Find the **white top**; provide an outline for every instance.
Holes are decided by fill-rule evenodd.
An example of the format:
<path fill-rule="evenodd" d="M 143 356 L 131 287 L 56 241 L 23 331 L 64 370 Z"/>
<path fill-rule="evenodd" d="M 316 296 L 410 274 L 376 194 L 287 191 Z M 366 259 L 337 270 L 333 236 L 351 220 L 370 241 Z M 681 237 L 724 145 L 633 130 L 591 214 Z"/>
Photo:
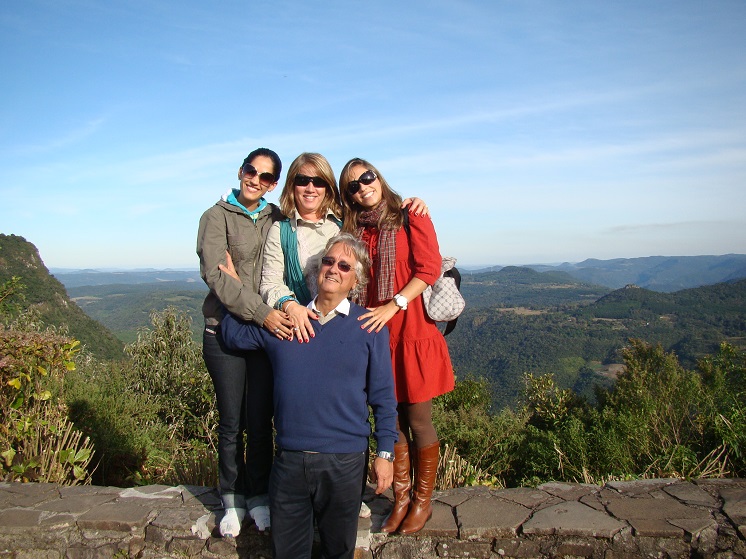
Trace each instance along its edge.
<path fill-rule="evenodd" d="M 330 212 L 327 217 L 317 222 L 308 221 L 301 218 L 296 209 L 295 215 L 290 221 L 291 225 L 296 233 L 299 259 L 310 294 L 314 298 L 317 291 L 316 278 L 310 272 L 309 267 L 312 257 L 319 255 L 323 252 L 329 239 L 339 234 L 340 228 L 334 220 L 328 217 L 334 215 Z M 280 222 L 275 222 L 269 230 L 265 244 L 261 280 L 259 292 L 266 304 L 273 307 L 280 298 L 291 295 L 292 291 L 284 284 L 285 260 L 280 239 Z"/>

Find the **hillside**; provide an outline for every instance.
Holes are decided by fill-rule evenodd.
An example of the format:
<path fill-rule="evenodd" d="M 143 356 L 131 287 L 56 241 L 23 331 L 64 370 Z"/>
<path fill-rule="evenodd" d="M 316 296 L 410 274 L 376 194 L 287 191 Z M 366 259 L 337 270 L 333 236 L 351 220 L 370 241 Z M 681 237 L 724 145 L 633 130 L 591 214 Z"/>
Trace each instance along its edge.
<path fill-rule="evenodd" d="M 24 292 L 26 304 L 38 310 L 43 323 L 54 326 L 66 326 L 71 336 L 75 337 L 92 353 L 100 358 L 115 359 L 124 357 L 122 343 L 108 330 L 87 315 L 73 302 L 68 298 L 64 286 L 48 273 L 35 246 L 19 236 L 0 234 L 0 284 L 16 276 L 20 277 L 25 288 Z"/>
<path fill-rule="evenodd" d="M 672 292 L 684 289 L 732 281 L 746 278 L 746 254 L 729 254 L 718 256 L 656 256 L 637 258 L 604 260 L 590 259 L 574 264 L 566 263 L 555 267 L 537 266 L 537 270 L 563 271 L 581 281 L 602 285 L 616 289 L 632 284 L 658 292 Z"/>
<path fill-rule="evenodd" d="M 549 271 L 541 273 L 527 267 L 505 267 L 497 271 L 466 274 L 462 276 L 461 290 L 470 307 L 526 307 L 534 309 L 565 305 L 588 304 L 610 292 L 609 288 L 579 281 L 565 272 Z"/>
<path fill-rule="evenodd" d="M 195 340 L 201 341 L 203 322 L 201 307 L 207 292 L 207 286 L 201 282 L 175 281 L 156 283 L 146 283 L 84 286 L 68 288 L 68 294 L 87 314 L 103 324 L 120 339 L 129 344 L 137 338 L 137 330 L 142 327 L 150 326 L 150 315 L 152 311 L 160 311 L 171 305 L 187 312 L 192 320 L 192 329 Z"/>
<path fill-rule="evenodd" d="M 610 367 L 619 362 L 618 352 L 630 338 L 638 338 L 676 352 L 684 366 L 693 366 L 698 357 L 715 352 L 722 341 L 727 341 L 738 347 L 746 347 L 746 280 L 732 283 L 720 284 L 664 294 L 640 288 L 628 287 L 610 293 L 593 303 L 581 306 L 531 311 L 521 308 L 492 308 L 469 306 L 459 320 L 457 329 L 447 338 L 457 375 L 474 374 L 490 379 L 498 408 L 513 403 L 522 390 L 521 375 L 526 372 L 537 374 L 555 373 L 561 385 L 591 396 L 593 382 L 608 382 Z"/>

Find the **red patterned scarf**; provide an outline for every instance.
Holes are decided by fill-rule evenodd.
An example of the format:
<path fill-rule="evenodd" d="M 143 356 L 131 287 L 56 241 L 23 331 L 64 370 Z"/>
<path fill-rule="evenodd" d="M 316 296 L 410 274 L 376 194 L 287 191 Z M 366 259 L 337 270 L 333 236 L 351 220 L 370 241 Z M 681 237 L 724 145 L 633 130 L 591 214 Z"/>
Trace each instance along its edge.
<path fill-rule="evenodd" d="M 377 301 L 386 302 L 393 298 L 396 254 L 396 229 L 385 228 L 380 230 L 378 240 L 378 254 L 373 263 L 374 272 L 377 282 Z M 371 210 L 361 212 L 358 217 L 358 223 L 357 234 L 359 239 L 365 227 L 378 227 L 381 216 L 385 207 L 384 201 L 379 206 Z M 363 289 L 359 296 L 359 300 L 364 306 L 367 302 L 367 289 Z"/>

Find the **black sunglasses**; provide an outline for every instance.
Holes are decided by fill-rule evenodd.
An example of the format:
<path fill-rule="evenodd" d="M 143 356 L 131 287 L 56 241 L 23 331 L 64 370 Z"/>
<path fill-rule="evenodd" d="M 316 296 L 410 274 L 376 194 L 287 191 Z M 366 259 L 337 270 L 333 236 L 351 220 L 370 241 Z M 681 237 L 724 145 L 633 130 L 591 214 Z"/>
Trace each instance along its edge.
<path fill-rule="evenodd" d="M 369 185 L 376 180 L 377 176 L 373 171 L 367 170 L 356 180 L 349 181 L 347 185 L 347 191 L 351 196 L 357 193 L 360 189 L 361 185 Z"/>
<path fill-rule="evenodd" d="M 352 268 L 350 264 L 346 262 L 341 260 L 337 262 L 334 258 L 327 256 L 321 257 L 321 262 L 323 266 L 332 267 L 336 262 L 338 267 L 341 272 L 346 273 L 350 272 Z"/>
<path fill-rule="evenodd" d="M 321 188 L 329 188 L 329 183 L 322 178 L 317 176 L 308 176 L 301 174 L 297 174 L 294 178 L 293 182 L 294 186 L 306 187 L 311 182 L 314 187 Z"/>
<path fill-rule="evenodd" d="M 276 178 L 273 174 L 268 172 L 260 173 L 259 174 L 257 170 L 253 165 L 247 163 L 243 165 L 241 169 L 242 173 L 250 178 L 254 178 L 258 173 L 260 183 L 264 185 L 270 185 L 276 182 Z"/>

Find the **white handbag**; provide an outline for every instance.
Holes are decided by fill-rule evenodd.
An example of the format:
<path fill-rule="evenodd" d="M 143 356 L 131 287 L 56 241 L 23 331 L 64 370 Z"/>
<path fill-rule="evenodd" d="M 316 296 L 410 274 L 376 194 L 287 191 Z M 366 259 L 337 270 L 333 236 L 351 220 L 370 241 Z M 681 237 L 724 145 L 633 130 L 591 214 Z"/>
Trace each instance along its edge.
<path fill-rule="evenodd" d="M 441 274 L 432 287 L 428 286 L 422 294 L 424 306 L 428 315 L 433 320 L 439 322 L 449 322 L 456 319 L 465 308 L 465 301 L 459 290 L 460 274 L 455 267 L 456 259 L 452 257 L 442 257 Z"/>

